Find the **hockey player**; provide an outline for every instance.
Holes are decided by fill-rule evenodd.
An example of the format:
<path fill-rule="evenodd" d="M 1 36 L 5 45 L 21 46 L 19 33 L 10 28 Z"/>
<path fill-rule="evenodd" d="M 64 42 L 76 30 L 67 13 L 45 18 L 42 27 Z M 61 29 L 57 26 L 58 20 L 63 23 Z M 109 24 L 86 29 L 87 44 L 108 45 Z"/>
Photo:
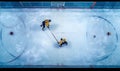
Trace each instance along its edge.
<path fill-rule="evenodd" d="M 52 21 L 49 19 L 45 19 L 47 20 L 44 20 L 40 26 L 41 26 L 43 31 L 44 31 L 45 25 L 48 29 L 49 27 L 49 23 Z"/>
<path fill-rule="evenodd" d="M 68 45 L 66 44 L 68 44 L 65 38 L 61 38 L 61 39 L 58 43 L 60 47 L 64 44 Z"/>

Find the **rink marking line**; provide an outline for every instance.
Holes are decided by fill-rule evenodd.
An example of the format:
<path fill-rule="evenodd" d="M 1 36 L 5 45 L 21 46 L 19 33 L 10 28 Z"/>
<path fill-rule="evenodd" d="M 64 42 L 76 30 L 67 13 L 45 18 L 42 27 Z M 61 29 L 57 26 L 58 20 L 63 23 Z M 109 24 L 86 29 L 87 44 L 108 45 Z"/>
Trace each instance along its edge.
<path fill-rule="evenodd" d="M 90 17 L 95 17 L 105 20 L 107 22 L 109 23 L 107 24 L 110 24 L 116 33 L 115 34 L 117 42 L 116 40 L 117 44 L 118 42 L 118 35 L 115 28 L 112 23 L 105 18 L 104 18 L 100 16 L 94 15 Z M 115 47 L 112 52 L 108 55 L 104 56 L 101 58 L 97 60 L 96 61 L 96 62 L 104 60 L 111 56 L 115 50 L 117 46 L 117 45 L 116 43 Z M 86 37 L 88 37 L 88 33 L 86 31 Z"/>
<path fill-rule="evenodd" d="M 15 26 L 20 25 L 18 23 L 11 26 L 4 25 L 6 24 L 4 23 L 0 21 L 0 22 L 3 27 L 10 28 L 17 27 Z M 21 25 L 21 22 L 19 21 L 21 21 L 19 17 L 18 19 L 18 16 L 14 14 L 13 14 L 15 18 L 14 19 L 20 22 Z M 13 17 L 11 15 L 8 16 Z M 10 21 L 9 23 L 11 23 Z M 17 18 L 16 19 L 16 17 L 17 17 Z"/>
<path fill-rule="evenodd" d="M 13 57 L 14 57 L 14 58 L 8 61 L 0 62 L 0 63 L 4 63 L 4 64 L 12 62 L 19 58 L 25 51 L 27 49 L 27 45 L 25 43 L 25 46 L 22 52 L 17 56 L 16 56 L 8 51 L 9 50 L 5 49 L 8 53 L 10 55 Z M 22 23 L 25 29 L 26 27 L 23 19 L 20 20 L 24 23 Z M 2 44 L 3 46 L 3 43 L 1 39 Z M 19 16 L 19 18 L 20 18 L 20 17 Z"/>

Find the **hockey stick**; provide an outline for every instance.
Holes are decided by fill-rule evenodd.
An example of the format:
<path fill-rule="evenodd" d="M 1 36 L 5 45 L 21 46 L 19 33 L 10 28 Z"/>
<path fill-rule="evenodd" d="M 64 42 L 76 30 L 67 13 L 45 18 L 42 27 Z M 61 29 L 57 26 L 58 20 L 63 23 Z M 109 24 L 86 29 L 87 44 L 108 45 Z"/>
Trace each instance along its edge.
<path fill-rule="evenodd" d="M 57 42 L 58 44 L 59 42 L 53 33 L 54 32 L 51 32 L 49 28 L 48 28 L 50 32 L 53 36 Z"/>

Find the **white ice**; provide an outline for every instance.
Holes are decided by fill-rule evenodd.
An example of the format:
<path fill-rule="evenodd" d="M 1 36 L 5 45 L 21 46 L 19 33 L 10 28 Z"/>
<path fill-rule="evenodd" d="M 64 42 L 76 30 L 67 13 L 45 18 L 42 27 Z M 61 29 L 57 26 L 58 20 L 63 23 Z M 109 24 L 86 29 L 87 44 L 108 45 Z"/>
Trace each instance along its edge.
<path fill-rule="evenodd" d="M 87 10 L 79 9 L 64 9 L 60 10 L 52 9 L 24 9 L 18 10 L 20 9 L 6 10 L 2 9 L 0 13 L 0 30 L 2 30 L 2 35 L 0 35 L 1 43 L 2 41 L 4 45 L 3 47 L 2 43 L 0 44 L 2 52 L 0 54 L 1 54 L 0 61 L 6 61 L 10 59 L 13 59 L 15 57 L 12 57 L 8 54 L 7 53 L 4 48 L 5 48 L 9 51 L 16 56 L 18 56 L 27 46 L 27 48 L 21 57 L 9 64 L 16 65 L 20 65 L 18 64 L 25 65 L 119 65 L 120 63 L 119 59 L 120 59 L 119 55 L 120 55 L 119 51 L 120 51 L 119 41 L 118 41 L 117 42 L 116 34 L 117 32 L 118 39 L 119 40 L 120 32 L 119 34 L 120 28 L 119 22 L 120 14 L 120 10 L 104 9 L 105 10 L 97 9 L 92 10 L 88 9 Z M 44 19 L 51 19 L 50 28 L 51 30 L 59 41 L 61 37 L 65 37 L 68 41 L 68 45 L 61 48 L 59 48 L 56 41 L 48 29 L 45 29 L 45 31 L 42 31 L 40 25 Z M 113 24 L 111 26 L 109 23 L 102 19 L 97 17 L 92 17 L 93 15 L 98 16 L 100 16 L 108 20 Z M 9 35 L 10 30 L 11 31 L 15 32 L 13 36 Z M 107 35 L 107 32 L 111 32 L 110 36 Z M 93 35 L 96 35 L 96 38 L 93 38 Z M 115 31 L 114 29 L 113 27 L 115 27 Z"/>

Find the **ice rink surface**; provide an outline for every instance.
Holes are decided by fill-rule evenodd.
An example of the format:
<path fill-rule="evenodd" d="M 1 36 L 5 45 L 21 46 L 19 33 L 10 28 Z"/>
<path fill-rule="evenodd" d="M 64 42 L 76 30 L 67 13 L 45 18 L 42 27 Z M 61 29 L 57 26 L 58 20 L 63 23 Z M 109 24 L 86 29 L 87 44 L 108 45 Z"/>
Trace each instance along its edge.
<path fill-rule="evenodd" d="M 33 9 L 29 9 L 25 8 L 27 9 L 1 9 L 0 12 L 0 65 L 64 65 L 74 65 L 72 66 L 79 65 L 85 65 L 89 67 L 89 66 L 94 65 L 119 65 L 120 63 L 120 44 L 119 40 L 120 32 L 120 20 L 119 22 L 120 16 L 120 10 L 118 9 L 66 9 L 38 9 L 40 8 Z M 57 43 L 55 39 L 47 28 L 43 31 L 42 31 L 40 26 L 43 20 L 45 20 L 46 19 L 51 19 L 50 25 L 50 29 L 54 34 L 59 41 L 61 37 L 65 37 L 68 41 L 68 45 L 63 47 L 59 48 Z M 13 35 L 9 35 L 12 31 Z"/>

